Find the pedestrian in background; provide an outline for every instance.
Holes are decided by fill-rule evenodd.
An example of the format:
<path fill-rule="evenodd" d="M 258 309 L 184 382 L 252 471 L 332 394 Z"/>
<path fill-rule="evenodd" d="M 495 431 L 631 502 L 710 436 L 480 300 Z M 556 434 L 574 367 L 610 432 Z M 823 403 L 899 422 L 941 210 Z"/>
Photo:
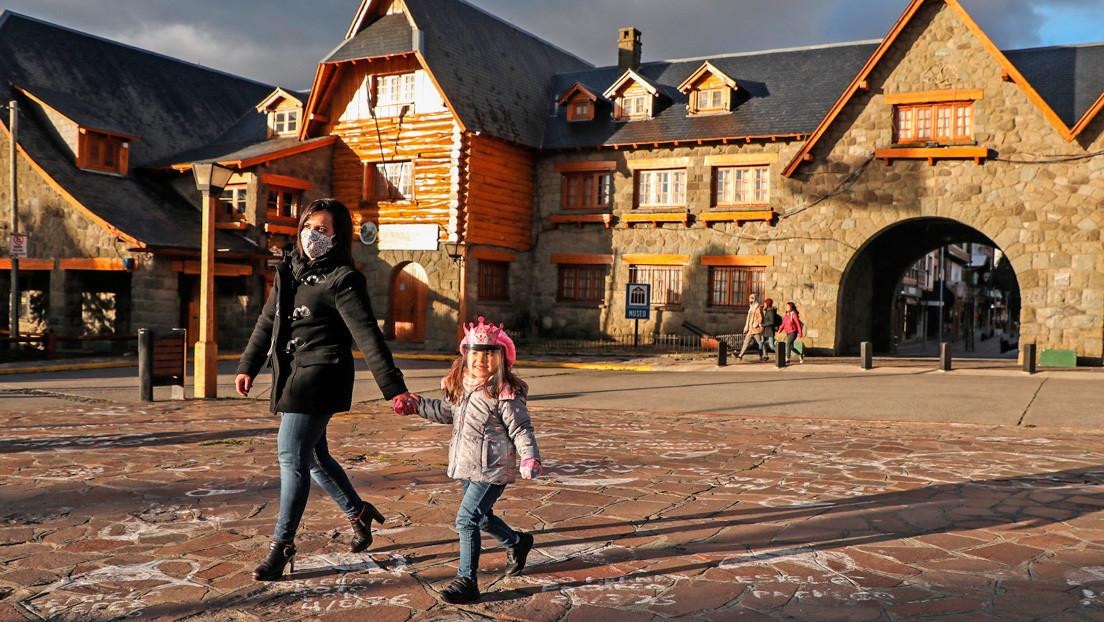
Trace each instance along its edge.
<path fill-rule="evenodd" d="M 306 506 L 311 478 L 334 499 L 352 524 L 353 538 L 348 550 L 359 553 L 372 543 L 371 521 L 384 522 L 383 516 L 372 504 L 362 501 L 341 467 L 328 452 L 326 428 L 333 414 L 350 409 L 354 377 L 351 344 L 356 341 L 385 399 L 408 395 L 402 372 L 395 365 L 372 310 L 364 276 L 354 268 L 351 255 L 352 221 L 346 206 L 333 199 L 319 199 L 310 204 L 300 217 L 295 248 L 277 268 L 273 287 L 241 358 L 235 383 L 238 394 L 246 397 L 266 358 L 273 371 L 270 408 L 281 416 L 277 440 L 277 456 L 280 469 L 280 508 L 269 553 L 253 573 L 255 580 L 268 581 L 280 578 L 289 562 L 294 572 L 294 538 Z"/>
<path fill-rule="evenodd" d="M 785 312 L 782 320 L 781 329 L 786 335 L 787 353 L 794 352 L 796 339 L 804 337 L 804 326 L 794 301 L 785 303 Z M 804 363 L 804 347 L 802 343 L 801 347 L 796 348 L 799 358 L 799 363 Z"/>
<path fill-rule="evenodd" d="M 773 299 L 767 297 L 763 303 L 763 335 L 767 343 L 767 347 L 772 351 L 776 351 L 777 347 L 776 334 L 779 330 L 781 325 L 781 318 L 773 304 Z"/>
<path fill-rule="evenodd" d="M 752 340 L 755 341 L 760 352 L 760 361 L 765 361 L 767 357 L 765 343 L 763 337 L 763 315 L 762 308 L 757 301 L 757 297 L 754 293 L 749 295 L 749 309 L 745 320 L 744 333 L 745 334 L 742 346 L 736 358 L 742 360 Z"/>
<path fill-rule="evenodd" d="M 441 383 L 445 400 L 430 399 L 413 395 L 395 400 L 395 411 L 404 414 L 417 414 L 428 420 L 454 426 L 449 448 L 448 476 L 461 482 L 463 495 L 454 523 L 460 537 L 460 559 L 456 579 L 440 592 L 446 602 L 459 604 L 477 602 L 481 596 L 477 580 L 481 544 L 479 531 L 486 531 L 507 549 L 506 576 L 521 573 L 534 542 L 533 535 L 515 530 L 493 513 L 493 506 L 510 483 L 514 482 L 518 469 L 523 479 L 531 479 L 541 474 L 540 457 L 526 402 L 528 385 L 512 372 L 516 354 L 514 343 L 502 327 L 487 323 L 480 316 L 479 324 L 467 324 L 458 357 Z"/>

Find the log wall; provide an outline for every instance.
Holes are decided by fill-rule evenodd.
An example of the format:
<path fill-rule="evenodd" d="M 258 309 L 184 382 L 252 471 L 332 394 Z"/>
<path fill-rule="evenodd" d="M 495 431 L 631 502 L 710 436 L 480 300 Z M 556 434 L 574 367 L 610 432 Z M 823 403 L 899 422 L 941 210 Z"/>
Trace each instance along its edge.
<path fill-rule="evenodd" d="M 534 167 L 534 159 L 530 150 L 500 140 L 472 134 L 465 143 L 464 152 L 466 168 L 465 191 L 465 206 L 463 217 L 465 238 L 469 244 L 487 244 L 525 251 L 531 248 L 531 233 Z"/>

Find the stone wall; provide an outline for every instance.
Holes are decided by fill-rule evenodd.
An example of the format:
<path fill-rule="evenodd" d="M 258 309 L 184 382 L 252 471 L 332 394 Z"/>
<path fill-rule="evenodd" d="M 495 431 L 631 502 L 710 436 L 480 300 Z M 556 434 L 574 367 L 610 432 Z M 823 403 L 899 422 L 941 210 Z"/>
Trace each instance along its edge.
<path fill-rule="evenodd" d="M 783 266 L 802 278 L 775 282 L 783 290 L 811 289 L 813 303 L 806 319 L 822 331 L 821 345 L 834 343 L 839 284 L 855 253 L 890 224 L 919 217 L 945 217 L 972 227 L 994 241 L 1008 255 L 1022 289 L 1021 340 L 1038 342 L 1040 348 L 1074 349 L 1080 356 L 1098 360 L 1102 353 L 1101 333 L 1104 326 L 1104 254 L 1101 247 L 1101 225 L 1104 218 L 1104 159 L 1098 157 L 1058 163 L 1016 163 L 1003 160 L 1035 160 L 1063 155 L 1081 156 L 1104 145 L 1099 120 L 1078 143 L 1065 141 L 1018 85 L 1001 79 L 1001 68 L 952 10 L 940 2 L 924 6 L 870 77 L 870 90 L 852 101 L 813 152 L 815 159 L 784 184 L 794 206 L 805 205 L 838 189 L 845 177 L 871 157 L 875 148 L 889 146 L 892 140 L 892 107 L 884 102 L 885 94 L 961 88 L 982 88 L 985 96 L 975 103 L 975 142 L 998 155 L 979 166 L 970 161 L 939 161 L 933 166 L 922 160 L 897 161 L 888 167 L 877 161 L 866 167 L 857 182 L 831 198 L 782 222 L 780 231 L 826 238 L 816 243 L 785 243 L 780 249 Z"/>

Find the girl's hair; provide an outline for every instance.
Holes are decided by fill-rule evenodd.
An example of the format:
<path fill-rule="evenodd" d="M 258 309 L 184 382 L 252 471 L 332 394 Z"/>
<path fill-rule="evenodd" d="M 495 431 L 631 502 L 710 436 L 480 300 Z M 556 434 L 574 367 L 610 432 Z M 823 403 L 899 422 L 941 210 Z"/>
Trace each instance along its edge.
<path fill-rule="evenodd" d="M 798 313 L 798 310 L 795 303 L 793 302 L 787 302 L 786 305 L 788 305 L 794 313 Z"/>
<path fill-rule="evenodd" d="M 332 218 L 334 227 L 334 246 L 329 254 L 342 263 L 352 263 L 352 239 L 353 227 L 350 212 L 344 204 L 334 198 L 325 198 L 312 201 L 300 216 L 295 241 L 295 250 L 302 257 L 307 257 L 301 245 L 300 236 L 307 219 L 318 212 L 329 212 Z"/>
<path fill-rule="evenodd" d="M 510 369 L 502 350 L 498 348 L 497 352 L 498 364 L 495 373 L 484 388 L 486 396 L 492 399 L 511 393 L 525 397 L 528 390 L 528 385 Z M 456 404 L 464 394 L 463 378 L 466 370 L 467 353 L 465 351 L 456 358 L 442 382 L 442 387 L 446 401 Z"/>

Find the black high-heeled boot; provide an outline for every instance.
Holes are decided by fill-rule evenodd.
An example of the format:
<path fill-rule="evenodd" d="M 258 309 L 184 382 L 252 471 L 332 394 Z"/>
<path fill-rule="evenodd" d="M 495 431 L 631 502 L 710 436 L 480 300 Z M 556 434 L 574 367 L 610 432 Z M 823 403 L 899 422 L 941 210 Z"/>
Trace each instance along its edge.
<path fill-rule="evenodd" d="M 361 552 L 371 546 L 373 539 L 371 528 L 371 521 L 375 520 L 382 525 L 384 521 L 383 515 L 370 503 L 364 502 L 360 511 L 356 517 L 350 517 L 349 520 L 353 528 L 353 538 L 350 545 L 350 552 L 355 553 Z"/>
<path fill-rule="evenodd" d="M 282 577 L 285 565 L 290 565 L 290 572 L 294 573 L 294 559 L 296 550 L 293 544 L 274 541 L 271 545 L 266 559 L 254 569 L 253 574 L 254 579 L 260 581 L 273 581 Z"/>

